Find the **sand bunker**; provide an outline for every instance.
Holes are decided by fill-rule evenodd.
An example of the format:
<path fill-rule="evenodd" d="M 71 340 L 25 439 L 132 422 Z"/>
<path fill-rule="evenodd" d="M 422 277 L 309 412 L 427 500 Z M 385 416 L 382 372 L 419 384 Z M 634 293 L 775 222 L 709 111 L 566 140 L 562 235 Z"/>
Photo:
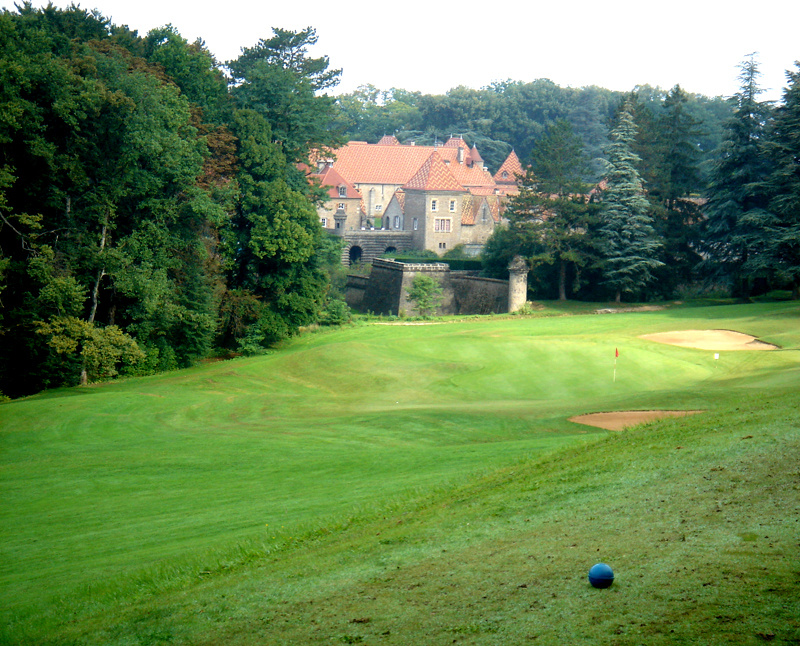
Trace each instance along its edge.
<path fill-rule="evenodd" d="M 664 410 L 649 410 L 645 411 L 624 411 L 586 414 L 569 418 L 569 421 L 614 431 L 618 431 L 655 420 L 667 417 L 678 417 L 704 412 L 699 410 L 676 411 Z"/>
<path fill-rule="evenodd" d="M 657 342 L 691 348 L 715 351 L 769 350 L 777 349 L 774 345 L 760 341 L 755 337 L 745 334 L 728 330 L 684 330 L 644 335 L 639 337 Z"/>

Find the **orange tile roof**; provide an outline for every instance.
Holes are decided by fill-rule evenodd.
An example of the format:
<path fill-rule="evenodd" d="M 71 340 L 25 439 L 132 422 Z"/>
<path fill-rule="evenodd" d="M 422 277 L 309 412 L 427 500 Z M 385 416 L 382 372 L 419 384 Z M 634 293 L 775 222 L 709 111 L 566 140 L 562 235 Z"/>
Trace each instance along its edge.
<path fill-rule="evenodd" d="M 513 149 L 507 158 L 495 174 L 493 179 L 499 184 L 517 184 L 517 176 L 524 175 L 524 172 L 520 160 Z M 503 177 L 503 173 L 506 173 L 506 177 Z"/>
<path fill-rule="evenodd" d="M 372 145 L 361 142 L 351 142 L 332 152 L 332 163 L 341 176 L 356 184 L 394 184 L 402 186 L 417 172 L 433 151 L 438 151 L 458 182 L 465 187 L 495 187 L 495 182 L 490 173 L 483 169 L 482 162 L 469 166 L 470 152 L 464 143 L 463 139 L 451 138 L 445 145 L 436 147 L 394 144 Z M 463 149 L 463 163 L 458 162 L 459 147 Z"/>
<path fill-rule="evenodd" d="M 499 194 L 499 190 L 496 186 L 492 185 L 493 186 L 486 186 L 470 187 L 470 192 L 476 195 L 485 196 Z"/>
<path fill-rule="evenodd" d="M 480 199 L 471 194 L 466 196 L 462 201 L 461 208 L 461 221 L 462 225 L 474 225 L 475 221 L 477 205 Z"/>
<path fill-rule="evenodd" d="M 499 223 L 501 219 L 501 200 L 495 195 L 485 196 L 471 194 L 462 201 L 462 225 L 474 225 L 484 204 L 488 205 L 489 212 L 494 222 Z"/>
<path fill-rule="evenodd" d="M 403 187 L 404 190 L 449 191 L 453 191 L 464 192 L 466 189 L 457 181 L 444 161 L 438 150 L 434 150 L 429 156 L 422 165 L 417 172 Z"/>
<path fill-rule="evenodd" d="M 490 173 L 483 168 L 482 164 L 477 164 L 470 166 L 467 163 L 459 164 L 456 155 L 454 155 L 450 163 L 450 169 L 455 178 L 464 186 L 469 188 L 476 187 L 494 188 L 495 183 Z M 454 150 L 450 149 L 447 152 Z"/>
<path fill-rule="evenodd" d="M 471 160 L 473 164 L 482 164 L 484 160 L 479 153 L 477 148 L 478 147 L 474 146 L 470 151 L 469 155 Z"/>
<path fill-rule="evenodd" d="M 340 199 L 343 198 L 361 198 L 361 195 L 352 184 L 345 179 L 330 166 L 326 166 L 321 172 L 309 174 L 309 178 L 318 180 L 321 186 L 328 187 L 328 197 Z M 339 186 L 344 186 L 346 189 L 346 195 L 339 195 Z"/>
<path fill-rule="evenodd" d="M 376 145 L 400 145 L 399 140 L 395 137 L 391 135 L 384 135 L 377 143 Z"/>
<path fill-rule="evenodd" d="M 322 187 L 328 187 L 328 195 L 332 198 L 361 198 L 361 195 L 350 182 L 341 177 L 339 173 L 330 166 L 326 166 L 320 173 L 311 174 L 310 177 L 318 179 Z M 346 195 L 340 195 L 339 190 L 340 186 L 346 186 Z"/>
<path fill-rule="evenodd" d="M 394 196 L 402 213 L 405 214 L 405 201 L 406 193 L 401 189 L 395 190 Z"/>
<path fill-rule="evenodd" d="M 451 136 L 448 140 L 444 145 L 444 147 L 449 148 L 457 148 L 462 147 L 469 150 L 464 139 L 460 136 Z"/>
<path fill-rule="evenodd" d="M 350 142 L 332 152 L 335 156 L 334 166 L 341 175 L 354 183 L 403 185 L 416 173 L 431 153 L 433 147 L 406 145 L 372 145 Z"/>

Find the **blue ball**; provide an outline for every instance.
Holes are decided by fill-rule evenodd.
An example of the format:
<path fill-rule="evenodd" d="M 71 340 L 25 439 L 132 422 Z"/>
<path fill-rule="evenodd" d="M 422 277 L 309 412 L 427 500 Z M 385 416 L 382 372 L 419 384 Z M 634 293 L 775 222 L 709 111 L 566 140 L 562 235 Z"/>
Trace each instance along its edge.
<path fill-rule="evenodd" d="M 607 588 L 611 586 L 614 580 L 614 574 L 612 569 L 604 563 L 599 563 L 591 567 L 588 575 L 589 581 L 594 588 Z"/>

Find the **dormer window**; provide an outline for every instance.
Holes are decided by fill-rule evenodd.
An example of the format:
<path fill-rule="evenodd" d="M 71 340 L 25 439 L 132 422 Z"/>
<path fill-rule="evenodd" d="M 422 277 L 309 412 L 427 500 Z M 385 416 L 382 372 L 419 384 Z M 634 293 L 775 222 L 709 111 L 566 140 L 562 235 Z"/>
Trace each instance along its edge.
<path fill-rule="evenodd" d="M 501 176 L 502 176 L 503 179 L 507 179 L 508 177 L 508 173 L 507 171 L 503 171 Z"/>
<path fill-rule="evenodd" d="M 347 187 L 343 185 L 338 186 L 338 191 L 339 197 L 347 197 Z"/>

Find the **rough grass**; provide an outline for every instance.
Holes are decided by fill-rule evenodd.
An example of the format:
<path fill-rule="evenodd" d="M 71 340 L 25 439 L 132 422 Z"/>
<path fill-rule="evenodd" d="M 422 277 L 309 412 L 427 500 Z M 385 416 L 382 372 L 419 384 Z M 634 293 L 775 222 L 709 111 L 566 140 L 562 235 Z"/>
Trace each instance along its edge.
<path fill-rule="evenodd" d="M 536 638 L 542 643 L 800 643 L 798 595 L 798 376 L 800 337 L 797 306 L 780 304 L 557 318 L 487 319 L 420 327 L 373 326 L 303 337 L 270 357 L 227 362 L 169 375 L 46 394 L 0 407 L 2 637 L 7 643 L 189 644 L 440 643 L 509 644 Z M 648 343 L 638 334 L 703 326 L 746 331 L 785 349 L 767 353 L 713 353 Z M 706 415 L 662 421 L 624 434 L 591 433 L 565 419 L 576 413 L 624 408 L 705 408 Z M 597 592 L 586 583 L 587 568 L 601 559 L 615 567 L 618 579 L 610 590 Z M 611 380 L 614 347 L 620 347 L 617 383 Z"/>

